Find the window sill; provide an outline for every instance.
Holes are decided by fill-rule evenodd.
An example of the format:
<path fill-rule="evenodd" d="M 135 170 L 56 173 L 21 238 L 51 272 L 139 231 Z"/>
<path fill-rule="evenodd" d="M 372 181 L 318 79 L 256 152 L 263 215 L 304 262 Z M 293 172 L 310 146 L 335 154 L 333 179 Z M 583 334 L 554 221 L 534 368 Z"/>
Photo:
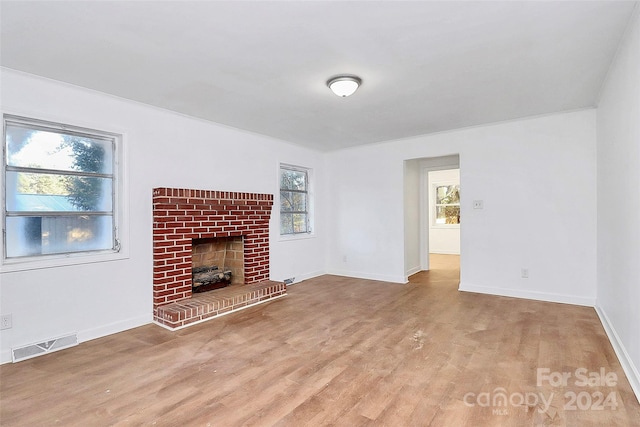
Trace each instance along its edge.
<path fill-rule="evenodd" d="M 458 229 L 460 228 L 460 224 L 436 224 L 429 227 L 432 229 Z"/>
<path fill-rule="evenodd" d="M 279 237 L 279 241 L 285 242 L 286 241 L 294 241 L 298 240 L 311 239 L 316 237 L 317 236 L 313 233 L 301 233 L 299 234 L 280 235 Z"/>
<path fill-rule="evenodd" d="M 112 252 L 106 253 L 85 254 L 53 255 L 44 259 L 29 258 L 10 260 L 5 260 L 0 267 L 0 273 L 11 272 L 24 271 L 71 266 L 76 265 L 107 262 L 128 259 L 130 256 L 122 251 L 117 253 Z"/>

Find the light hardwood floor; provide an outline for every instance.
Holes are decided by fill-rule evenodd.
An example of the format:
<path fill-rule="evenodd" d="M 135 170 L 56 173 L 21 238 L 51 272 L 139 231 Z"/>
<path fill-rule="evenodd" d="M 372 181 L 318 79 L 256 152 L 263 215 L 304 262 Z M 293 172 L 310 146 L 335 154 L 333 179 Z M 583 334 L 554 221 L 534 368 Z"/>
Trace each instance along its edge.
<path fill-rule="evenodd" d="M 112 425 L 185 426 L 367 426 L 640 426 L 640 409 L 593 308 L 458 292 L 458 256 L 434 256 L 432 271 L 417 273 L 406 286 L 326 275 L 291 286 L 287 297 L 175 332 L 149 325 L 82 344 L 76 347 L 0 368 L 0 424 L 4 426 L 108 426 Z M 618 376 L 614 386 L 578 386 L 574 372 L 579 368 Z M 537 368 L 572 375 L 565 386 L 552 387 L 547 380 L 537 386 Z M 503 406 L 490 404 L 503 393 L 509 401 Z M 611 399 L 598 408 L 599 393 Z M 572 410 L 571 392 L 579 399 Z"/>

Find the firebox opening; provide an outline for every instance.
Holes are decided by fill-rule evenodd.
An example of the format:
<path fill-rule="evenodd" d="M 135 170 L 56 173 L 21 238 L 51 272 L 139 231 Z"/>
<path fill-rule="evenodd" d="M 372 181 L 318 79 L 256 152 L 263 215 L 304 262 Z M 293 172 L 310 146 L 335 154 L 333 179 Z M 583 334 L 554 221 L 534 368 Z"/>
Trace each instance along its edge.
<path fill-rule="evenodd" d="M 192 243 L 192 291 L 196 293 L 216 289 L 235 284 L 244 284 L 244 265 L 243 236 L 213 238 L 201 239 L 194 239 Z"/>

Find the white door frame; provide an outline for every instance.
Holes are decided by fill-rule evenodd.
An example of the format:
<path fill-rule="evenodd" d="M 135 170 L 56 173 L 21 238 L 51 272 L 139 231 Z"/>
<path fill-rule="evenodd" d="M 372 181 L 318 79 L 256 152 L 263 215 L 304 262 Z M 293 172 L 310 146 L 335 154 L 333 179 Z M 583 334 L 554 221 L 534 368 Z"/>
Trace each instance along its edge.
<path fill-rule="evenodd" d="M 432 171 L 452 169 L 460 169 L 460 158 L 459 154 L 446 156 L 426 158 L 420 159 L 421 163 L 420 172 L 420 265 L 421 270 L 429 270 L 429 205 L 430 190 L 428 179 L 428 172 Z"/>

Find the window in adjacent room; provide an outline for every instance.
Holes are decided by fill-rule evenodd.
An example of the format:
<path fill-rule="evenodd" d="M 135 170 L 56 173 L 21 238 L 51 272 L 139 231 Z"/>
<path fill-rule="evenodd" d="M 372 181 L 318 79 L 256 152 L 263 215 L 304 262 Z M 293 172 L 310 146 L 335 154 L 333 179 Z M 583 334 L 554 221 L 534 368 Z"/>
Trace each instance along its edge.
<path fill-rule="evenodd" d="M 456 184 L 446 185 L 436 184 L 434 193 L 435 195 L 435 216 L 435 225 L 456 224 L 460 224 L 460 186 Z"/>
<path fill-rule="evenodd" d="M 119 248 L 116 208 L 117 204 L 117 150 L 121 139 L 119 135 L 61 124 L 4 115 L 4 160 L 3 164 L 4 200 L 4 261 L 23 260 L 62 257 L 83 253 L 117 252 Z"/>
<path fill-rule="evenodd" d="M 311 232 L 310 209 L 310 192 L 309 179 L 310 171 L 304 168 L 286 165 L 281 165 L 280 170 L 280 235 L 297 235 Z"/>

